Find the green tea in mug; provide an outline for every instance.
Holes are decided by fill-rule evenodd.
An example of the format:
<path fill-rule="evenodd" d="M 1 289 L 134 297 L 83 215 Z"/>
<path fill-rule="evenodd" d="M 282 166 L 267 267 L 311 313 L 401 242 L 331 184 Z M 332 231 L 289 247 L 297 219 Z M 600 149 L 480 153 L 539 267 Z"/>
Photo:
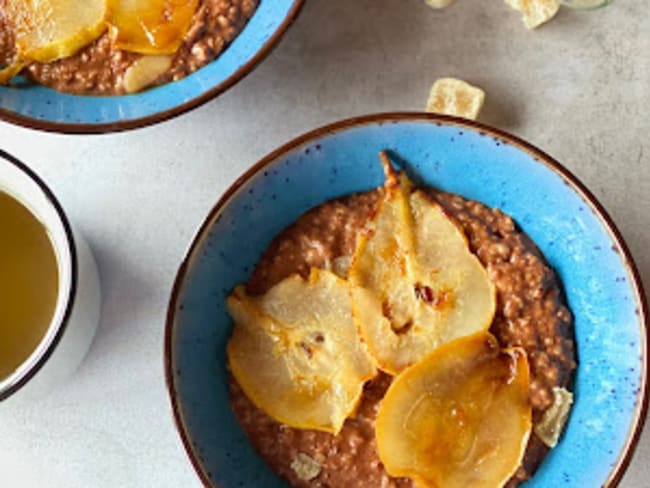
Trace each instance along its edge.
<path fill-rule="evenodd" d="M 10 375 L 29 357 L 44 337 L 53 318 L 57 300 L 59 275 L 55 251 L 46 228 L 25 206 L 9 195 L 0 191 L 0 380 Z"/>

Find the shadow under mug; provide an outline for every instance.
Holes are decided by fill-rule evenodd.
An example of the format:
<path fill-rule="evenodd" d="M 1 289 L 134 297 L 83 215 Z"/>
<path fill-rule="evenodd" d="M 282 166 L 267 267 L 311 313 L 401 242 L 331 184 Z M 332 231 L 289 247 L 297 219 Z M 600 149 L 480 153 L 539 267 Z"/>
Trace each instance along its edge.
<path fill-rule="evenodd" d="M 58 293 L 54 314 L 41 341 L 22 364 L 12 373 L 0 379 L 0 402 L 15 398 L 38 397 L 50 391 L 73 373 L 86 355 L 97 329 L 101 298 L 97 268 L 89 247 L 77 231 L 73 229 L 62 207 L 46 184 L 28 167 L 0 149 L 0 190 L 14 198 L 29 210 L 44 226 L 48 233 L 56 256 L 59 273 Z"/>

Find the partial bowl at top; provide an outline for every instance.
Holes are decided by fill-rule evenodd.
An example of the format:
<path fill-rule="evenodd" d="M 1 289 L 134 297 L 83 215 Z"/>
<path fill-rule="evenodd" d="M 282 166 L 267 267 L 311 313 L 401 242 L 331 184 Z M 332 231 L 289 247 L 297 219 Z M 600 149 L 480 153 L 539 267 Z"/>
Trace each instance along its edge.
<path fill-rule="evenodd" d="M 229 46 L 215 60 L 196 72 L 178 81 L 162 85 L 133 95 L 113 96 L 91 96 L 66 94 L 35 84 L 23 85 L 19 87 L 0 86 L 0 119 L 30 128 L 60 133 L 101 133 L 127 130 L 158 123 L 195 108 L 219 95 L 239 81 L 269 54 L 298 15 L 305 0 L 260 0 L 258 7 L 250 20 Z"/>
<path fill-rule="evenodd" d="M 311 132 L 278 149 L 248 171 L 223 195 L 200 228 L 179 271 L 169 305 L 166 328 L 165 367 L 175 420 L 189 456 L 205 486 L 234 487 L 285 486 L 256 454 L 230 409 L 225 347 L 233 327 L 224 300 L 235 285 L 246 280 L 270 240 L 305 211 L 329 199 L 378 187 L 384 178 L 376 157 L 380 150 L 391 150 L 409 163 L 424 184 L 496 207 L 511 215 L 538 246 L 561 279 L 574 320 L 578 359 L 574 388 L 575 402 L 567 427 L 558 446 L 550 452 L 533 478 L 525 483 L 525 488 L 616 486 L 628 464 L 643 424 L 647 399 L 647 309 L 638 274 L 623 239 L 601 205 L 575 177 L 546 154 L 515 137 L 470 121 L 424 114 L 383 114 L 344 121 Z"/>

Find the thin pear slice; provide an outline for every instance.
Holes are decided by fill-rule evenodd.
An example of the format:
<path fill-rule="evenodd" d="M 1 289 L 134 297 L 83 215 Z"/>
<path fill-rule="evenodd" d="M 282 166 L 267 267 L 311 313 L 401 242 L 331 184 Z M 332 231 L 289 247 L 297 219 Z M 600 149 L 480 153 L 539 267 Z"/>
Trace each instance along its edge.
<path fill-rule="evenodd" d="M 357 407 L 366 381 L 374 377 L 377 371 L 371 358 L 359 340 L 351 314 L 351 307 L 347 283 L 328 271 L 313 269 L 307 281 L 296 275 L 290 276 L 272 288 L 263 297 L 248 297 L 241 286 L 226 301 L 235 325 L 227 350 L 230 367 L 235 378 L 246 394 L 256 406 L 278 421 L 296 428 L 314 429 L 337 433 L 341 428 L 346 418 L 354 413 Z"/>
<path fill-rule="evenodd" d="M 172 54 L 176 52 L 181 44 L 190 26 L 198 5 L 198 0 L 108 0 L 110 12 L 110 30 L 113 41 L 119 49 L 145 54 Z"/>
<path fill-rule="evenodd" d="M 520 348 L 501 350 L 495 338 L 488 333 L 481 333 L 447 343 L 395 378 L 382 401 L 376 423 L 376 433 L 379 456 L 391 476 L 413 478 L 419 488 L 499 488 L 517 471 L 523 457 L 532 426 L 531 407 L 529 400 L 529 367 L 525 351 Z"/>
<path fill-rule="evenodd" d="M 456 338 L 487 330 L 492 322 L 496 305 L 495 289 L 480 261 L 470 252 L 465 236 L 437 204 L 421 191 L 412 189 L 412 185 L 404 173 L 397 174 L 385 160 L 386 175 L 385 195 L 369 228 L 360 235 L 349 274 L 355 322 L 365 343 L 381 369 L 394 375 L 419 360 L 437 347 Z"/>
<path fill-rule="evenodd" d="M 71 56 L 96 39 L 106 30 L 107 5 L 105 0 L 43 0 L 34 1 L 20 0 L 7 0 L 7 12 L 10 23 L 14 28 L 17 53 L 17 64 L 27 61 L 48 62 Z"/>

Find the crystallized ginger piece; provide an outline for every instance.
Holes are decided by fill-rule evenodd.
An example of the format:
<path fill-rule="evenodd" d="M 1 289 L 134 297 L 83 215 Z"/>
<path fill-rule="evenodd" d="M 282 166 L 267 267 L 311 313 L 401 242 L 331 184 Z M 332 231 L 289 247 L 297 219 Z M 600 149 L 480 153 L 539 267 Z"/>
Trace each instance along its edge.
<path fill-rule="evenodd" d="M 554 398 L 553 404 L 545 411 L 540 420 L 535 426 L 535 432 L 540 439 L 550 448 L 554 448 L 557 444 L 568 418 L 571 407 L 573 403 L 573 394 L 568 390 L 556 386 L 553 388 Z"/>
<path fill-rule="evenodd" d="M 464 81 L 452 78 L 441 78 L 434 83 L 431 89 L 426 110 L 429 112 L 462 117 L 473 120 L 477 118 L 483 106 L 485 98 L 485 94 L 483 90 Z"/>
<path fill-rule="evenodd" d="M 522 13 L 522 17 L 525 24 L 528 29 L 534 29 L 547 22 L 555 16 L 559 10 L 560 4 L 558 0 L 505 0 L 506 4 Z"/>
<path fill-rule="evenodd" d="M 304 481 L 310 481 L 318 477 L 322 469 L 320 463 L 311 457 L 301 452 L 292 460 L 291 467 L 296 474 L 298 478 Z"/>

